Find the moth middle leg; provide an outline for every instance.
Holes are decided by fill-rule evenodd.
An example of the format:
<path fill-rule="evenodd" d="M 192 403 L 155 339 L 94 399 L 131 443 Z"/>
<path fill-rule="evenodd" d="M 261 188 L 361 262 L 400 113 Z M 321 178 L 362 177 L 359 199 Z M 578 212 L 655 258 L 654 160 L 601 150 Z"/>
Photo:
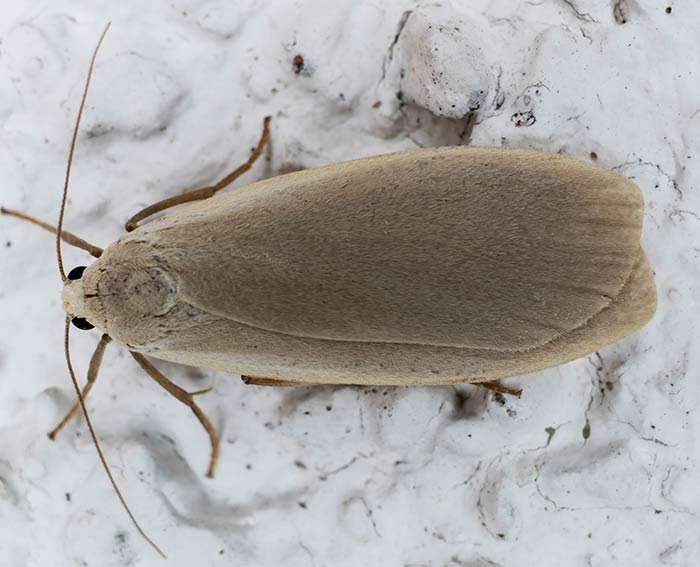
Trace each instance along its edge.
<path fill-rule="evenodd" d="M 209 478 L 213 477 L 214 470 L 218 459 L 218 448 L 219 442 L 217 432 L 209 420 L 201 409 L 196 403 L 193 398 L 197 395 L 206 392 L 206 390 L 191 393 L 183 389 L 172 382 L 159 371 L 141 354 L 133 351 L 129 351 L 132 356 L 137 362 L 158 384 L 179 401 L 189 407 L 193 412 L 204 428 L 210 438 L 211 448 L 210 459 L 206 475 Z"/>
<path fill-rule="evenodd" d="M 206 199 L 216 194 L 217 192 L 226 187 L 241 175 L 249 170 L 257 160 L 262 153 L 264 146 L 268 139 L 269 135 L 269 124 L 272 117 L 266 116 L 263 122 L 263 131 L 256 147 L 248 160 L 214 185 L 192 190 L 173 197 L 167 198 L 145 208 L 134 215 L 125 223 L 125 231 L 130 232 L 137 228 L 139 222 L 157 213 L 172 207 L 189 202 Z"/>

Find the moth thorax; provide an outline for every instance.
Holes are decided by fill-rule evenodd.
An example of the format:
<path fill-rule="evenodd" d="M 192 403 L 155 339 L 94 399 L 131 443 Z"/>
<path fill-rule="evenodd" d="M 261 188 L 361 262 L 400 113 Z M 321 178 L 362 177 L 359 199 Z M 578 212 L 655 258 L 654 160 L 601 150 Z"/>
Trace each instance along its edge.
<path fill-rule="evenodd" d="M 122 312 L 126 316 L 156 316 L 166 314 L 177 302 L 177 286 L 174 278 L 163 269 L 156 267 L 130 269 L 122 264 L 119 268 L 103 274 L 100 279 L 99 291 L 100 299 L 108 314 L 116 309 Z"/>

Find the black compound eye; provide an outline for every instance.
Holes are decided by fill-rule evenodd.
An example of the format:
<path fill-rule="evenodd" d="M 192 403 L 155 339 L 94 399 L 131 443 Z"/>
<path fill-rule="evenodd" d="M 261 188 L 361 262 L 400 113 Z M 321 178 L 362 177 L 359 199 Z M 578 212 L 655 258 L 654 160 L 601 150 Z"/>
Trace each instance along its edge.
<path fill-rule="evenodd" d="M 78 317 L 74 317 L 71 321 L 73 325 L 82 330 L 90 330 L 94 328 L 94 326 L 88 322 L 85 318 Z"/>
<path fill-rule="evenodd" d="M 86 266 L 79 266 L 74 268 L 68 273 L 67 278 L 70 280 L 77 280 L 81 278 L 86 268 Z"/>

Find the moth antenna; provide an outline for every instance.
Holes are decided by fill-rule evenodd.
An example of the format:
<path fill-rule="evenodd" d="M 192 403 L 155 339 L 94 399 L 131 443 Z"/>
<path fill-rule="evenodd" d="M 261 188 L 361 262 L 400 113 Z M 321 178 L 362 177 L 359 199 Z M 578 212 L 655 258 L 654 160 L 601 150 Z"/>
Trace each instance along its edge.
<path fill-rule="evenodd" d="M 67 279 L 64 268 L 61 252 L 61 241 L 63 222 L 67 198 L 72 162 L 74 154 L 79 127 L 87 96 L 97 54 L 111 24 L 109 21 L 104 29 L 96 46 L 93 52 L 87 76 L 77 117 L 72 137 L 66 171 L 64 186 L 56 235 L 56 248 L 59 271 L 63 282 L 65 283 Z"/>
<path fill-rule="evenodd" d="M 137 521 L 127 504 L 113 477 L 100 446 L 79 387 L 71 361 L 69 345 L 71 318 L 66 316 L 64 335 L 64 350 L 67 365 L 72 382 L 93 443 L 106 473 L 113 488 L 128 516 L 138 532 L 162 558 L 167 558 L 160 548 L 147 535 Z M 71 141 L 58 223 L 56 230 L 56 248 L 59 271 L 63 282 L 68 281 L 64 269 L 61 252 L 62 230 L 72 163 L 81 119 L 84 108 L 97 54 L 111 24 L 110 21 L 105 27 L 93 52 Z"/>
<path fill-rule="evenodd" d="M 75 375 L 71 360 L 69 346 L 69 340 L 71 320 L 70 317 L 66 317 L 65 323 L 64 340 L 64 348 L 65 356 L 70 376 L 83 414 L 92 440 L 105 471 L 122 505 L 136 529 L 140 534 L 153 548 L 159 554 L 164 558 L 167 558 L 161 550 L 149 537 L 140 526 L 127 504 L 123 496 L 116 483 L 107 463 L 98 441 Z"/>

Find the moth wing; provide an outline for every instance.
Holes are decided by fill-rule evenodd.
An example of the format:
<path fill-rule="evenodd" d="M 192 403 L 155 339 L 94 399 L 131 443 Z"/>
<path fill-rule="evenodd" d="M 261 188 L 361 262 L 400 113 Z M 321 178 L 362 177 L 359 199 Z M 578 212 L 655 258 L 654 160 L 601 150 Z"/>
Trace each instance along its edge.
<path fill-rule="evenodd" d="M 613 173 L 561 156 L 529 151 L 458 147 L 402 152 L 324 167 L 266 180 L 179 210 L 132 233 L 135 237 L 146 239 L 156 248 L 159 259 L 178 281 L 178 298 L 200 309 L 253 327 L 293 336 L 332 340 L 448 346 L 499 351 L 523 351 L 548 343 L 580 327 L 615 301 L 629 277 L 638 254 L 644 200 L 635 184 Z"/>

